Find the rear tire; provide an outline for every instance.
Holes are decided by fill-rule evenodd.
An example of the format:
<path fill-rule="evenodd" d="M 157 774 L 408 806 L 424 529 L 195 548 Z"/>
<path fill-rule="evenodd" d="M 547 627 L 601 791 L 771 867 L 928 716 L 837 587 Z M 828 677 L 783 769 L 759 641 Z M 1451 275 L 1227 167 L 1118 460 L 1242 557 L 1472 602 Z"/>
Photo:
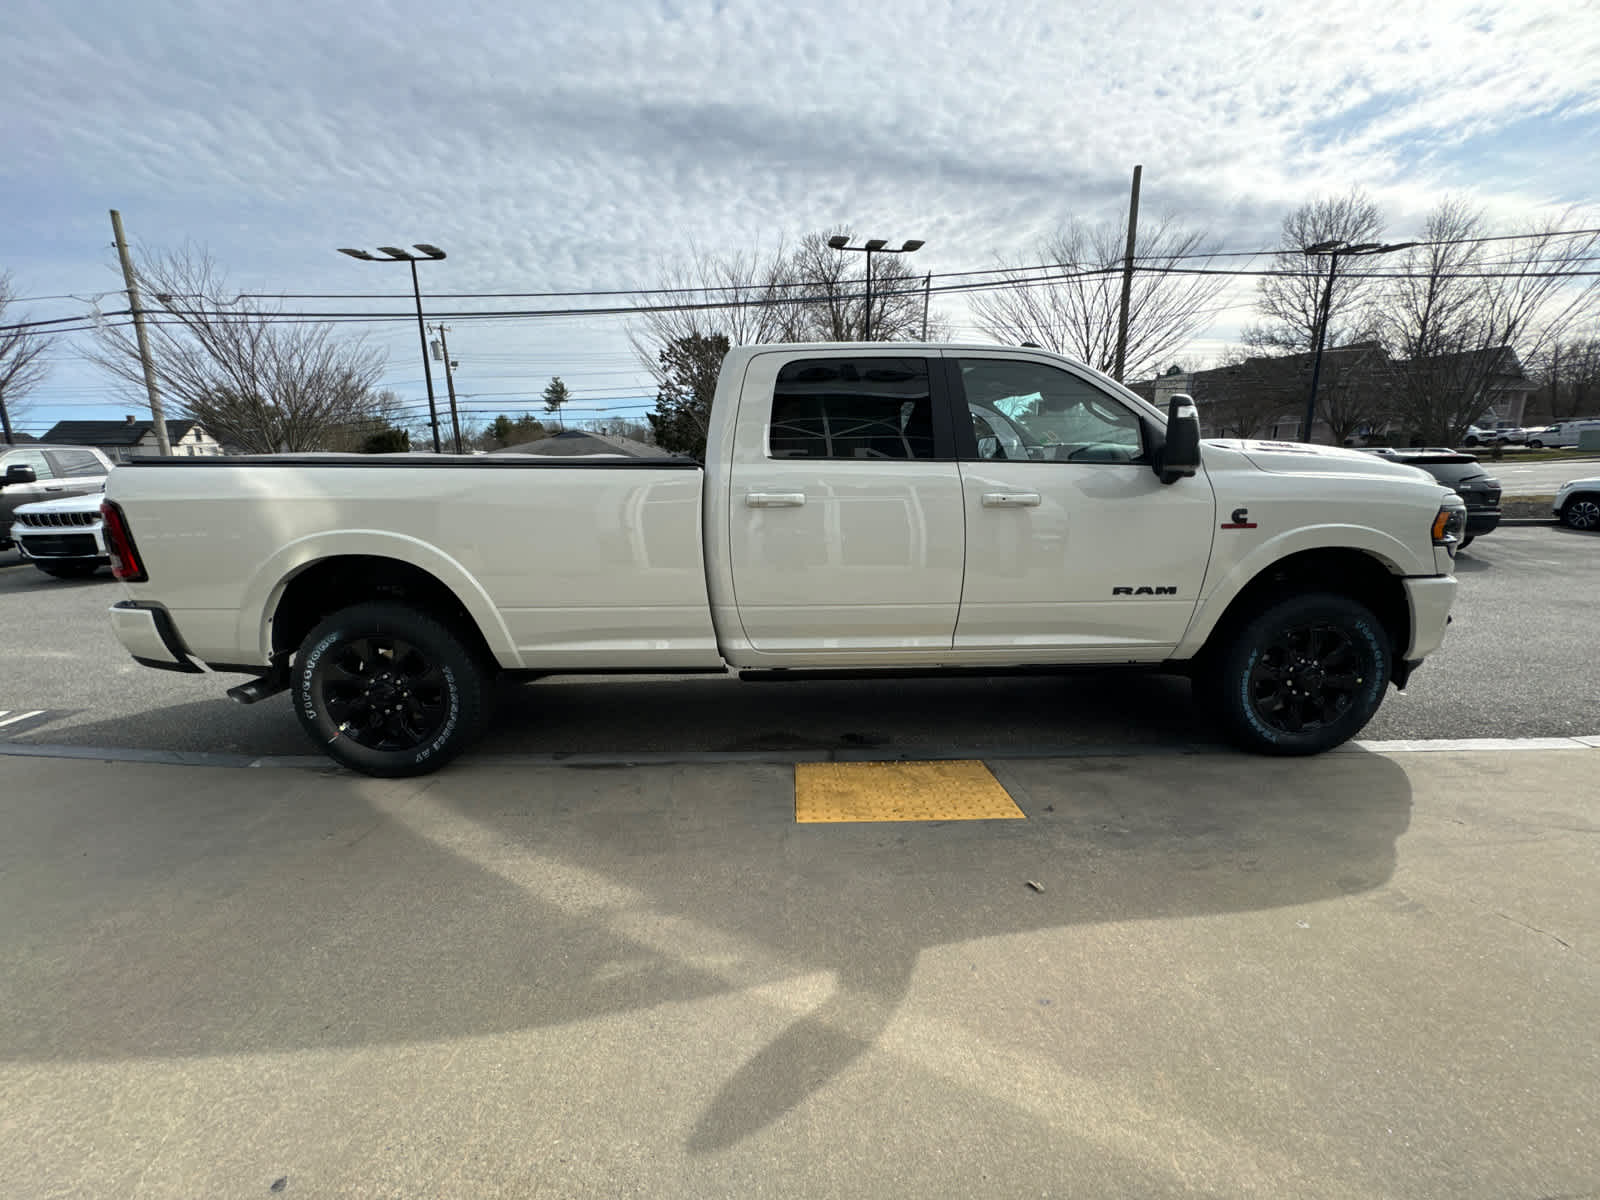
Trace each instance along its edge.
<path fill-rule="evenodd" d="M 1243 749 L 1262 754 L 1284 756 L 1317 754 L 1347 741 L 1366 725 L 1380 705 L 1393 668 L 1389 636 L 1371 610 L 1355 600 L 1333 593 L 1311 593 L 1275 601 L 1237 628 L 1215 654 L 1204 677 L 1203 697 L 1209 700 L 1228 738 Z"/>
<path fill-rule="evenodd" d="M 1466 535 L 1460 542 L 1457 549 L 1466 549 L 1475 539 L 1476 535 Z"/>
<path fill-rule="evenodd" d="M 298 720 L 321 750 L 343 766 L 377 777 L 403 777 L 431 773 L 458 755 L 478 736 L 486 719 L 492 671 L 454 630 L 427 614 L 402 605 L 373 603 L 351 606 L 328 617 L 308 634 L 295 657 L 291 690 Z"/>

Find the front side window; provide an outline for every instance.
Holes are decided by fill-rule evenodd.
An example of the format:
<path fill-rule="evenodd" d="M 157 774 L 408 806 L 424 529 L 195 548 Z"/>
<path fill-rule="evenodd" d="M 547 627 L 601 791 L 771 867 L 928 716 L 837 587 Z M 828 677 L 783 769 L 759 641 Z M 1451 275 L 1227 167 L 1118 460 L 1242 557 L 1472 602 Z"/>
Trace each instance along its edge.
<path fill-rule="evenodd" d="M 5 471 L 14 466 L 29 466 L 33 468 L 37 480 L 41 481 L 55 477 L 55 474 L 42 452 L 35 450 L 16 450 L 0 458 L 0 477 L 3 477 Z"/>
<path fill-rule="evenodd" d="M 1095 386 L 1073 374 L 1047 364 L 994 359 L 962 359 L 959 368 L 980 459 L 1124 463 L 1140 460 L 1143 454 L 1142 425 L 1134 412 Z"/>
<path fill-rule="evenodd" d="M 930 372 L 926 359 L 864 357 L 795 360 L 781 367 L 775 385 L 769 428 L 769 457 L 865 460 L 935 458 Z"/>

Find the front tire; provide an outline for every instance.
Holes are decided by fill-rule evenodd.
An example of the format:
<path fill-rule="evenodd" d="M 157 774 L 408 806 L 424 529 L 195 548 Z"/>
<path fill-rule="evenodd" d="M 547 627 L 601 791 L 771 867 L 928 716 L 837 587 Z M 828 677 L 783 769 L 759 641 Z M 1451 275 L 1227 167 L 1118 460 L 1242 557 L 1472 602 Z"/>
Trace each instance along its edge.
<path fill-rule="evenodd" d="M 1581 493 L 1568 499 L 1561 512 L 1561 521 L 1572 529 L 1583 531 L 1593 531 L 1600 528 L 1600 495 L 1588 493 Z"/>
<path fill-rule="evenodd" d="M 1355 600 L 1333 593 L 1311 593 L 1274 602 L 1236 629 L 1216 656 L 1209 673 L 1210 696 L 1227 737 L 1242 748 L 1261 754 L 1286 756 L 1317 754 L 1349 740 L 1367 724 L 1381 703 L 1393 667 L 1388 634 L 1371 610 Z"/>
<path fill-rule="evenodd" d="M 425 613 L 401 605 L 370 603 L 344 609 L 323 620 L 304 640 L 294 661 L 292 692 L 297 718 L 319 748 L 342 765 L 378 778 L 412 776 L 434 771 L 461 753 L 478 736 L 487 714 L 490 672 L 455 631 Z"/>

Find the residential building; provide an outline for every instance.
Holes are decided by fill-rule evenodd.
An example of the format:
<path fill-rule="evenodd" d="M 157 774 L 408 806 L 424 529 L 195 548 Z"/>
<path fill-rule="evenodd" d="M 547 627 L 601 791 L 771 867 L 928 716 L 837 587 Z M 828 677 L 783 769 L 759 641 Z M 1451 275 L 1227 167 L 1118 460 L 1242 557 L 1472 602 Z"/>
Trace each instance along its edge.
<path fill-rule="evenodd" d="M 98 420 L 60 421 L 41 440 L 53 444 L 94 446 L 114 462 L 124 462 L 136 457 L 156 456 L 160 453 L 154 422 L 129 415 L 122 422 Z M 179 419 L 166 421 L 169 442 L 174 456 L 217 456 L 223 453 L 222 445 L 196 421 Z"/>

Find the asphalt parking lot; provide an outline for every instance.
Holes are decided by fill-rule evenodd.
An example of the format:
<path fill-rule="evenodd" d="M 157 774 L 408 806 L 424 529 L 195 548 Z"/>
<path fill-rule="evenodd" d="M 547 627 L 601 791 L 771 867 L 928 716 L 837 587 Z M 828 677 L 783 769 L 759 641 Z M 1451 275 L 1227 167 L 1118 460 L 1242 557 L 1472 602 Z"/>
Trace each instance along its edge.
<path fill-rule="evenodd" d="M 1597 682 L 1591 640 L 1600 538 L 1532 527 L 1497 530 L 1458 559 L 1462 592 L 1446 647 L 1382 711 L 1360 746 L 1308 761 L 1249 758 L 1207 744 L 1181 680 L 1141 674 L 761 686 L 720 679 L 548 680 L 506 691 L 499 721 L 480 749 L 436 777 L 387 783 L 310 765 L 244 767 L 307 749 L 284 702 L 239 708 L 219 696 L 229 679 L 171 675 L 134 666 L 103 626 L 114 583 L 64 583 L 0 561 L 0 710 L 30 715 L 0 733 L 0 1058 L 0 1174 L 24 1194 L 71 1196 L 1060 1196 L 1575 1197 L 1600 1194 L 1600 972 Z M 957 755 L 976 758 L 1018 809 L 1017 819 L 798 823 L 796 762 Z M 1563 737 L 1539 748 L 1404 750 L 1377 738 Z"/>

